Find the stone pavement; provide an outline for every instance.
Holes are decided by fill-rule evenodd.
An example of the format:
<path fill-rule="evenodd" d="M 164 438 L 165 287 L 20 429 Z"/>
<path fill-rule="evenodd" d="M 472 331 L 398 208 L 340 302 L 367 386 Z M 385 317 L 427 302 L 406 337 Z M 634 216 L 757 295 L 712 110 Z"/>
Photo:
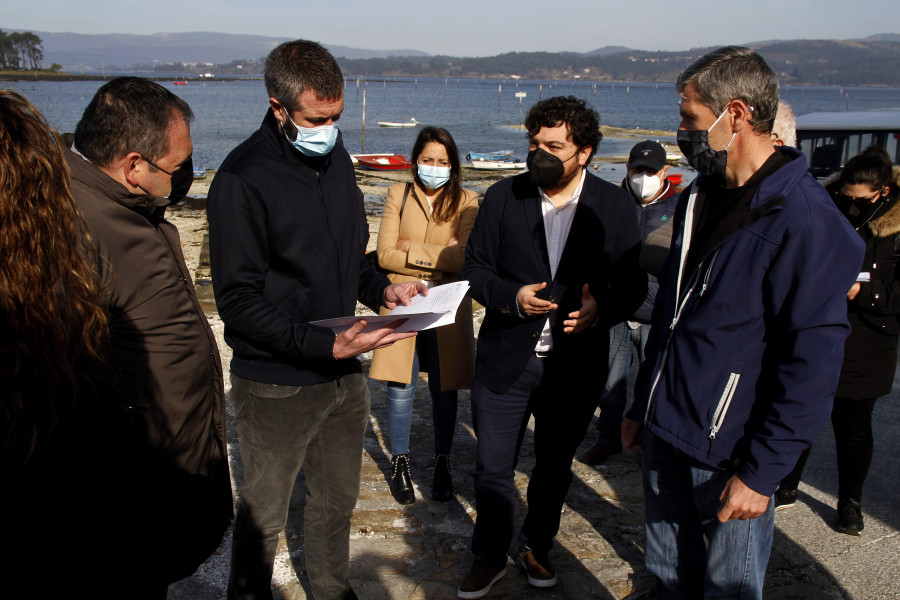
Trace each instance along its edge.
<path fill-rule="evenodd" d="M 460 412 L 453 453 L 456 500 L 441 504 L 430 499 L 432 440 L 427 386 L 421 381 L 414 408 L 411 447 L 412 478 L 417 488 L 417 502 L 409 506 L 398 505 L 388 492 L 389 456 L 384 434 L 385 398 L 383 383 L 372 382 L 372 412 L 365 442 L 362 487 L 351 530 L 352 578 L 360 599 L 451 599 L 470 562 L 468 543 L 475 516 L 472 478 L 475 444 L 466 392 L 460 393 Z M 900 582 L 896 581 L 900 544 L 900 512 L 896 509 L 898 432 L 898 405 L 895 399 L 885 399 L 876 406 L 876 459 L 868 482 L 865 503 L 866 529 L 858 539 L 833 531 L 836 482 L 831 431 L 825 430 L 814 448 L 797 507 L 777 513 L 775 542 L 766 582 L 766 599 L 900 599 Z M 507 576 L 495 585 L 489 598 L 598 599 L 653 598 L 652 580 L 643 567 L 642 497 L 638 453 L 627 451 L 595 469 L 576 461 L 573 468 L 575 476 L 564 511 L 558 542 L 551 555 L 559 571 L 560 584 L 553 590 L 530 589 L 521 570 L 511 564 Z M 297 481 L 288 524 L 281 546 L 275 580 L 276 598 L 295 600 L 306 598 L 302 522 L 305 491 L 302 473 Z M 192 577 L 171 587 L 169 598 L 223 599 L 230 540 L 227 536 L 217 554 Z M 525 486 L 533 461 L 531 432 L 526 437 L 517 471 L 519 523 L 523 515 Z M 235 480 L 240 476 L 239 451 L 233 431 L 229 430 Z M 581 452 L 591 444 L 590 432 Z"/>
<path fill-rule="evenodd" d="M 460 407 L 452 457 L 457 498 L 444 504 L 430 499 L 431 465 L 433 454 L 430 402 L 424 377 L 420 381 L 413 414 L 411 445 L 412 478 L 417 488 L 417 502 L 409 506 L 398 505 L 388 492 L 389 452 L 385 437 L 385 394 L 383 382 L 371 382 L 372 410 L 365 441 L 361 494 L 351 525 L 351 577 L 361 599 L 455 599 L 455 589 L 466 573 L 471 559 L 468 548 L 475 515 L 472 477 L 475 445 L 467 392 L 460 392 Z M 896 498 L 900 489 L 900 406 L 896 392 L 878 402 L 874 414 L 876 451 L 863 502 L 867 528 L 859 538 L 834 532 L 836 480 L 834 445 L 830 425 L 820 434 L 807 467 L 797 507 L 777 513 L 775 541 L 767 575 L 765 598 L 775 600 L 900 599 L 900 583 L 896 577 L 900 560 L 900 512 Z M 580 599 L 653 599 L 653 580 L 643 567 L 642 493 L 638 453 L 627 451 L 596 468 L 574 461 L 574 476 L 552 558 L 559 571 L 559 585 L 547 591 L 530 588 L 522 571 L 511 562 L 507 575 L 495 585 L 487 598 Z M 296 483 L 287 527 L 281 542 L 273 584 L 276 599 L 299 600 L 306 598 L 302 522 L 305 490 L 302 472 Z M 230 531 L 216 553 L 192 577 L 170 586 L 169 599 L 224 600 L 230 547 Z M 531 432 L 525 438 L 516 476 L 519 524 L 524 514 L 524 492 L 534 460 Z M 237 438 L 229 418 L 229 448 L 234 482 L 239 481 L 242 472 Z M 230 350 L 222 341 L 222 322 L 212 310 L 208 316 L 218 338 L 224 366 L 230 362 Z M 594 442 L 590 431 L 577 456 Z M 182 231 L 197 224 L 191 220 L 178 224 Z M 196 256 L 199 249 L 186 250 L 186 256 Z M 598 388 L 584 393 L 600 394 Z"/>

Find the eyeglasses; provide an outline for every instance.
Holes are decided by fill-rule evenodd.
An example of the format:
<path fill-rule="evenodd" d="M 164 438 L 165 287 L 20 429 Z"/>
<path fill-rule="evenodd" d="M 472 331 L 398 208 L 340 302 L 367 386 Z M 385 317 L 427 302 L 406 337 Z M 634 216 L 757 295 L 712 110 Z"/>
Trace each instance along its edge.
<path fill-rule="evenodd" d="M 847 202 L 852 202 L 865 204 L 869 203 L 873 203 L 881 197 L 883 188 L 877 191 L 872 197 L 851 197 L 845 194 L 841 193 L 837 193 L 835 197 L 838 201 Z"/>
<path fill-rule="evenodd" d="M 170 172 L 162 168 L 153 162 L 148 159 L 144 157 L 142 157 L 145 161 L 156 169 L 164 173 L 170 177 L 170 178 L 173 176 L 174 172 Z"/>

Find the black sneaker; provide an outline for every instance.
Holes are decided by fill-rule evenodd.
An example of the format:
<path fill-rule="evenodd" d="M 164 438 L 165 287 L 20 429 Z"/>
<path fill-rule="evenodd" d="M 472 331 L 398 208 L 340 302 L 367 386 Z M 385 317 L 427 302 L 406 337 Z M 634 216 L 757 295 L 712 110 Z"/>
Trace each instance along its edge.
<path fill-rule="evenodd" d="M 838 521 L 837 530 L 843 534 L 858 536 L 864 528 L 863 517 L 861 511 L 860 503 L 852 499 L 838 501 L 837 509 L 838 515 Z"/>
<path fill-rule="evenodd" d="M 526 572 L 529 584 L 537 588 L 549 588 L 555 586 L 557 582 L 557 577 L 555 569 L 550 562 L 549 557 L 546 553 L 537 554 L 527 545 L 520 546 L 520 563 Z"/>
<path fill-rule="evenodd" d="M 777 511 L 794 507 L 798 497 L 798 489 L 788 489 L 780 488 L 774 493 L 775 510 Z"/>
<path fill-rule="evenodd" d="M 481 598 L 489 592 L 493 584 L 503 577 L 507 571 L 505 562 L 499 567 L 492 566 L 484 557 L 476 556 L 469 573 L 459 587 L 457 591 L 457 597 L 462 599 L 469 600 Z"/>

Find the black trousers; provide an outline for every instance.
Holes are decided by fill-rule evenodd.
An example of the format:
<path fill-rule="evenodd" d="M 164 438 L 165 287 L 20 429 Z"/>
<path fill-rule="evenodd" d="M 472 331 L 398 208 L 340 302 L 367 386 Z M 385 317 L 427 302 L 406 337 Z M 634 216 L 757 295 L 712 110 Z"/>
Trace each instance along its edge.
<path fill-rule="evenodd" d="M 859 503 L 862 497 L 862 489 L 869 470 L 873 454 L 872 414 L 876 398 L 859 400 L 844 398 L 835 398 L 831 419 L 835 437 L 839 486 L 838 497 L 840 502 L 851 498 Z M 794 469 L 780 484 L 782 489 L 797 489 L 810 452 L 808 448 L 800 457 Z"/>
<path fill-rule="evenodd" d="M 475 486 L 477 517 L 472 540 L 473 552 L 496 564 L 504 563 L 514 529 L 516 492 L 514 477 L 521 445 L 530 416 L 534 415 L 534 451 L 536 463 L 527 488 L 528 511 L 519 538 L 519 544 L 527 544 L 536 551 L 548 552 L 559 527 L 562 507 L 572 479 L 571 464 L 576 450 L 584 437 L 596 406 L 595 395 L 584 392 L 590 379 L 602 386 L 602 374 L 579 371 L 552 355 L 545 358 L 532 357 L 516 383 L 505 394 L 494 393 L 476 380 L 471 391 L 473 422 L 477 440 Z"/>

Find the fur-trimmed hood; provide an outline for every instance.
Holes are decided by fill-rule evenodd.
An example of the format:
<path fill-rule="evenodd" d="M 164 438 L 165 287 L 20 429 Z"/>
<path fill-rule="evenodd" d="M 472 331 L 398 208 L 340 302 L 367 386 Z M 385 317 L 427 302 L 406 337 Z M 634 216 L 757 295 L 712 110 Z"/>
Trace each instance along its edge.
<path fill-rule="evenodd" d="M 869 224 L 870 229 L 876 237 L 887 237 L 900 233 L 900 204 L 897 200 L 900 190 L 900 166 L 893 166 L 893 185 L 889 197 L 892 204 L 886 213 Z"/>

